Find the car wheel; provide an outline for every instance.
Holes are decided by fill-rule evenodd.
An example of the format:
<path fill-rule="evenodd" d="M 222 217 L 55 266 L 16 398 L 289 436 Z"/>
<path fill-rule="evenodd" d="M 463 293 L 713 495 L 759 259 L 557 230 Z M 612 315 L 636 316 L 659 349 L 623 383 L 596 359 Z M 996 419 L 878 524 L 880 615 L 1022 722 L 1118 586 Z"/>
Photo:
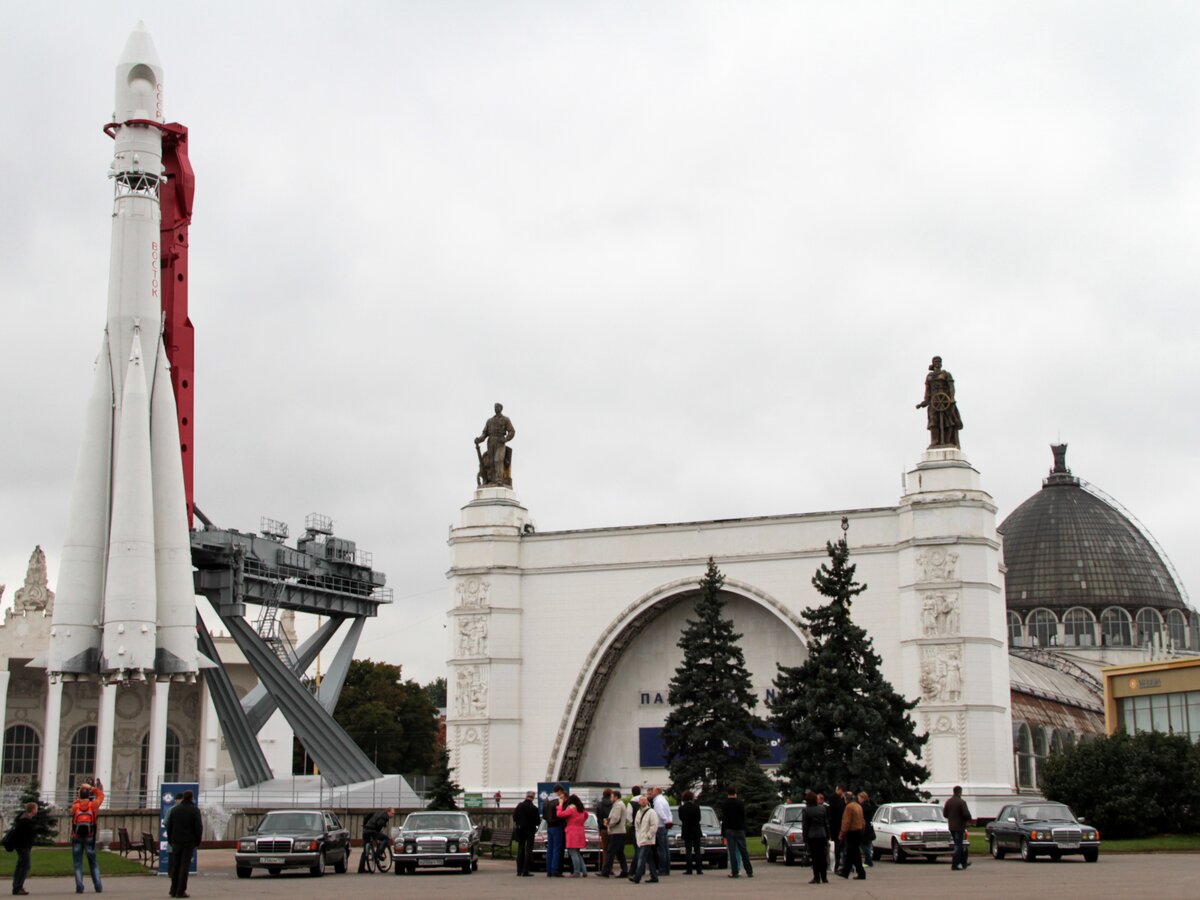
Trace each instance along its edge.
<path fill-rule="evenodd" d="M 768 842 L 766 851 L 767 859 L 768 863 L 775 863 L 778 858 L 778 854 L 775 850 L 770 847 Z"/>
<path fill-rule="evenodd" d="M 280 876 L 282 869 L 279 867 L 269 867 L 268 870 L 269 875 L 274 876 Z"/>
<path fill-rule="evenodd" d="M 994 859 L 1001 860 L 1006 856 L 1006 851 L 1000 847 L 996 837 L 992 835 L 988 837 L 990 854 Z"/>
<path fill-rule="evenodd" d="M 790 848 L 785 846 L 784 851 L 784 864 L 787 866 L 792 866 L 796 864 L 796 859 Z"/>
<path fill-rule="evenodd" d="M 1028 862 L 1034 862 L 1036 859 L 1036 853 L 1030 845 L 1027 838 L 1021 837 L 1019 852 L 1021 860 Z"/>
<path fill-rule="evenodd" d="M 334 863 L 334 869 L 337 874 L 343 874 L 347 872 L 348 868 L 350 852 L 348 848 L 347 848 L 339 860 Z"/>
<path fill-rule="evenodd" d="M 239 878 L 250 878 L 252 871 L 251 867 L 236 867 L 236 876 Z"/>
<path fill-rule="evenodd" d="M 891 843 L 891 858 L 894 863 L 900 863 L 904 862 L 908 855 L 900 848 L 899 843 L 896 838 L 892 838 Z"/>
<path fill-rule="evenodd" d="M 1084 850 L 1082 854 L 1085 862 L 1094 863 L 1098 861 L 1099 853 L 1098 849 Z"/>
<path fill-rule="evenodd" d="M 320 877 L 325 874 L 326 866 L 326 860 L 323 848 L 318 854 L 317 862 L 314 866 L 310 867 L 310 875 L 316 877 Z"/>

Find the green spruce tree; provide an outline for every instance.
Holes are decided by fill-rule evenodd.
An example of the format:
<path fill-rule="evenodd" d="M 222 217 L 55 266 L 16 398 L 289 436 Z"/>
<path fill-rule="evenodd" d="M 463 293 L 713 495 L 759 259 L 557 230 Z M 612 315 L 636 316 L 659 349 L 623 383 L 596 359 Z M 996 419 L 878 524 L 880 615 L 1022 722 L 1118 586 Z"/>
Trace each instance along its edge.
<path fill-rule="evenodd" d="M 831 602 L 801 613 L 811 637 L 808 660 L 796 667 L 778 665 L 774 699 L 769 702 L 771 726 L 781 735 L 787 756 L 780 770 L 794 799 L 807 789 L 829 792 L 839 784 L 849 789 L 867 791 L 875 802 L 915 800 L 923 796 L 920 787 L 930 775 L 918 758 L 928 736 L 918 736 L 910 712 L 917 705 L 896 692 L 880 673 L 880 659 L 865 631 L 853 623 L 850 613 L 851 601 L 868 587 L 854 582 L 855 566 L 848 563 L 849 549 L 845 536 L 837 544 L 826 543 L 831 563 L 821 565 L 812 583 Z"/>
<path fill-rule="evenodd" d="M 19 806 L 13 817 L 13 821 L 24 813 L 26 804 L 33 802 L 37 804 L 37 811 L 33 817 L 35 845 L 53 845 L 58 833 L 55 819 L 52 815 L 48 804 L 44 802 L 40 796 L 40 787 L 38 778 L 34 777 L 24 788 L 19 799 Z"/>
<path fill-rule="evenodd" d="M 449 751 L 443 747 L 437 751 L 437 762 L 433 771 L 433 780 L 426 808 L 433 810 L 452 810 L 458 808 L 456 799 L 462 792 L 462 788 L 453 780 L 449 763 Z"/>
<path fill-rule="evenodd" d="M 741 634 L 734 631 L 732 621 L 723 617 L 725 603 L 721 594 L 724 577 L 710 557 L 695 609 L 696 619 L 688 619 L 678 643 L 685 655 L 669 684 L 669 701 L 673 707 L 662 729 L 662 742 L 675 797 L 692 788 L 709 800 L 723 800 L 726 787 L 745 774 L 747 763 L 756 764 L 769 753 L 766 743 L 757 733 L 765 728 L 765 721 L 753 712 L 756 702 L 740 642 Z"/>

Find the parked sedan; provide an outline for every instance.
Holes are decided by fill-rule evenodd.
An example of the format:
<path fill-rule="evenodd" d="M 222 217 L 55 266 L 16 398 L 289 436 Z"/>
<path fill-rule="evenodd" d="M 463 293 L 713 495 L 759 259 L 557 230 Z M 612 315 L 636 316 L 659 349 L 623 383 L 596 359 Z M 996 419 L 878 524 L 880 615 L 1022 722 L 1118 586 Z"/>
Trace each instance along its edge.
<path fill-rule="evenodd" d="M 414 872 L 419 868 L 437 868 L 442 867 L 461 868 L 463 873 L 469 874 L 477 868 L 477 857 L 481 831 L 464 811 L 446 811 L 421 811 L 410 813 L 399 830 L 394 847 L 395 871 L 397 875 Z"/>
<path fill-rule="evenodd" d="M 871 848 L 876 860 L 883 854 L 890 854 L 893 862 L 900 863 L 911 857 L 922 857 L 935 861 L 937 856 L 952 854 L 953 845 L 947 821 L 940 806 L 930 803 L 885 803 L 878 808 L 872 820 L 875 836 Z"/>
<path fill-rule="evenodd" d="M 327 865 L 332 864 L 336 873 L 346 873 L 350 853 L 349 834 L 332 812 L 317 810 L 285 810 L 268 812 L 246 836 L 238 840 L 235 855 L 235 870 L 238 878 L 250 878 L 253 868 L 264 868 L 273 876 L 288 868 L 307 868 L 314 877 L 325 874 Z"/>
<path fill-rule="evenodd" d="M 728 861 L 728 855 L 719 819 L 714 809 L 708 806 L 701 806 L 701 852 L 704 865 L 709 868 L 726 868 Z M 668 833 L 671 858 L 673 862 L 683 861 L 685 857 L 678 806 L 671 806 L 671 812 L 675 826 Z"/>
<path fill-rule="evenodd" d="M 783 804 L 776 807 L 768 820 L 762 827 L 761 832 L 768 862 L 775 862 L 781 855 L 786 865 L 810 865 L 809 853 L 801 831 L 801 815 L 805 804 Z"/>
<path fill-rule="evenodd" d="M 1078 820 L 1065 804 L 1041 801 L 1010 804 L 1003 808 L 996 819 L 986 827 L 990 852 L 995 859 L 1003 859 L 1007 852 L 1016 851 L 1024 861 L 1032 862 L 1041 854 L 1057 861 L 1066 854 L 1081 854 L 1086 862 L 1096 862 L 1099 856 L 1100 836 L 1096 829 Z"/>
<path fill-rule="evenodd" d="M 598 821 L 594 813 L 588 811 L 584 826 L 586 847 L 581 851 L 585 864 L 590 868 L 599 871 L 602 858 Z M 543 818 L 534 839 L 532 854 L 532 865 L 536 868 L 544 869 L 546 864 L 547 836 L 547 826 Z M 571 869 L 568 855 L 564 847 L 562 855 L 563 862 L 562 871 L 570 873 Z"/>

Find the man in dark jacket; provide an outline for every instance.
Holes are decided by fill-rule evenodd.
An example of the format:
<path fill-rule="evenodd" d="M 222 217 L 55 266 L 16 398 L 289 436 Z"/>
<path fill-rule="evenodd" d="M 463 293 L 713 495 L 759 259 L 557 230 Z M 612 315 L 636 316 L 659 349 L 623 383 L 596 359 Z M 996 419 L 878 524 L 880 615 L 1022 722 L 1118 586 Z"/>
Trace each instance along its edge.
<path fill-rule="evenodd" d="M 29 802 L 14 823 L 10 840 L 12 849 L 17 853 L 17 861 L 14 869 L 12 891 L 13 895 L 27 895 L 28 891 L 24 890 L 24 883 L 30 871 L 31 865 L 31 850 L 35 840 L 34 818 L 38 810 L 37 802 Z"/>
<path fill-rule="evenodd" d="M 517 876 L 531 876 L 532 851 L 534 839 L 539 825 L 540 817 L 534 801 L 536 794 L 532 791 L 528 791 L 524 800 L 515 807 L 513 815 L 514 835 L 517 845 Z"/>
<path fill-rule="evenodd" d="M 690 875 L 695 870 L 696 874 L 703 874 L 702 855 L 701 849 L 703 837 L 700 806 L 695 802 L 693 792 L 684 791 L 678 811 L 685 857 L 685 875 Z"/>
<path fill-rule="evenodd" d="M 968 861 L 968 849 L 965 837 L 965 833 L 972 816 L 968 807 L 962 796 L 962 786 L 956 786 L 953 790 L 953 796 L 945 802 L 943 811 L 947 821 L 954 847 L 951 864 L 951 870 L 961 870 L 966 868 L 970 865 Z"/>
<path fill-rule="evenodd" d="M 187 890 L 188 874 L 193 853 L 202 841 L 203 825 L 200 811 L 193 801 L 193 793 L 189 790 L 185 790 L 169 813 L 165 825 L 168 844 L 170 845 L 169 873 L 171 880 L 170 897 L 188 898 Z"/>
<path fill-rule="evenodd" d="M 735 878 L 739 877 L 739 857 L 748 877 L 754 877 L 746 842 L 746 813 L 744 801 L 738 798 L 736 787 L 730 786 L 727 790 L 727 798 L 723 808 L 722 831 L 727 843 L 730 871 L 729 877 Z"/>
<path fill-rule="evenodd" d="M 547 825 L 546 858 L 546 873 L 548 877 L 562 877 L 563 854 L 565 849 L 565 820 L 560 818 L 557 811 L 559 806 L 566 801 L 567 795 L 561 784 L 555 784 L 553 795 L 543 801 L 542 813 Z"/>
<path fill-rule="evenodd" d="M 844 847 L 844 842 L 840 836 L 842 818 L 846 805 L 846 797 L 843 785 L 836 785 L 834 794 L 828 801 L 828 824 L 834 843 L 834 871 L 840 870 L 842 862 Z"/>
<path fill-rule="evenodd" d="M 597 819 L 600 841 L 600 857 L 603 861 L 607 849 L 609 831 L 607 821 L 613 805 L 613 793 L 611 788 L 605 788 L 602 793 L 602 797 L 597 803 L 594 811 Z"/>

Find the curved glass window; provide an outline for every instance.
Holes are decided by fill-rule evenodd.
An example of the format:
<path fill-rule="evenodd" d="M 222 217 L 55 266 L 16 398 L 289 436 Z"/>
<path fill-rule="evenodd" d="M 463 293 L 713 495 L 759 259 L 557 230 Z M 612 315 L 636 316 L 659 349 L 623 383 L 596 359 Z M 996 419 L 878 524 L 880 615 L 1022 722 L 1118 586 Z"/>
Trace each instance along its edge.
<path fill-rule="evenodd" d="M 166 746 L 164 772 L 162 778 L 163 782 L 175 782 L 180 781 L 180 763 L 181 743 L 178 733 L 173 729 L 168 727 L 166 734 Z M 146 791 L 149 760 L 149 731 L 143 737 L 141 744 L 139 782 L 141 791 Z"/>
<path fill-rule="evenodd" d="M 68 773 L 68 788 L 73 791 L 81 783 L 87 782 L 94 777 L 96 761 L 97 727 L 93 725 L 86 725 L 77 730 L 72 738 L 70 746 Z"/>
<path fill-rule="evenodd" d="M 1168 611 L 1165 616 L 1168 645 L 1171 649 L 1180 650 L 1188 649 L 1187 637 L 1188 627 L 1184 614 L 1180 610 L 1174 609 Z"/>
<path fill-rule="evenodd" d="M 1069 646 L 1094 646 L 1096 642 L 1096 620 L 1089 610 L 1079 607 L 1068 610 L 1063 619 L 1064 631 L 1064 645 Z"/>
<path fill-rule="evenodd" d="M 1056 646 L 1058 642 L 1057 633 L 1057 619 L 1051 611 L 1044 609 L 1037 609 L 1030 613 L 1027 622 L 1030 638 L 1034 645 L 1040 647 Z"/>
<path fill-rule="evenodd" d="M 1142 646 L 1157 645 L 1161 644 L 1163 629 L 1162 618 L 1156 610 L 1149 608 L 1144 608 L 1138 611 L 1136 621 L 1137 643 Z"/>
<path fill-rule="evenodd" d="M 1023 627 L 1020 616 L 1016 612 L 1010 611 L 1007 614 L 1008 635 L 1010 646 L 1023 646 Z"/>
<path fill-rule="evenodd" d="M 1029 726 L 1023 722 L 1015 722 L 1013 726 L 1014 746 L 1014 753 L 1016 757 L 1018 788 L 1034 788 L 1034 768 L 1035 767 L 1032 736 Z"/>
<path fill-rule="evenodd" d="M 1101 627 L 1104 644 L 1110 646 L 1132 646 L 1132 621 L 1129 613 L 1118 607 L 1111 607 L 1103 612 L 1101 618 Z"/>
<path fill-rule="evenodd" d="M 5 729 L 3 741 L 3 775 L 13 775 L 34 776 L 38 774 L 40 761 L 40 738 L 33 728 L 27 725 L 19 724 Z"/>

